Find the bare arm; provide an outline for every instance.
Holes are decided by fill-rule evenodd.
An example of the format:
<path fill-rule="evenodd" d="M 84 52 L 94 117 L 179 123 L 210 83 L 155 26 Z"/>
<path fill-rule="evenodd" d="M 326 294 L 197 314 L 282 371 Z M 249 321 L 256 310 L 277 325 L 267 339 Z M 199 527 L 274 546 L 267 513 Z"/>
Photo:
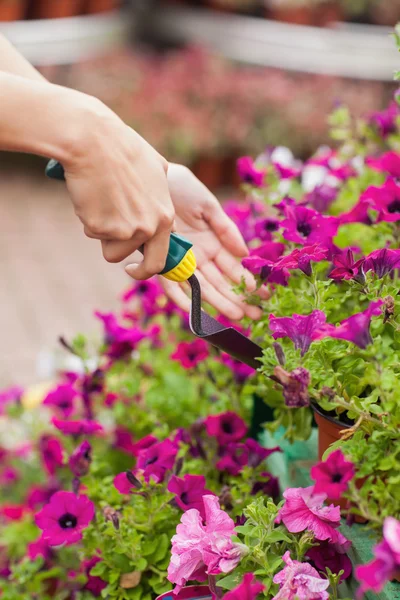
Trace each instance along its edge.
<path fill-rule="evenodd" d="M 0 71 L 11 73 L 28 79 L 45 81 L 44 77 L 22 56 L 2 34 L 0 34 Z"/>

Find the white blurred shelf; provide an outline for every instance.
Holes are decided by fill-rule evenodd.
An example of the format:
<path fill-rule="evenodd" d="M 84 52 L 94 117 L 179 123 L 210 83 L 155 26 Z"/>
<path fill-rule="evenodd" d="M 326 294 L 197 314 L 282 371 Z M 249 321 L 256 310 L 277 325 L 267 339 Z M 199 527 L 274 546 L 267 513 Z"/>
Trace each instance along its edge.
<path fill-rule="evenodd" d="M 71 64 L 77 61 L 102 55 L 125 44 L 131 35 L 133 23 L 133 12 L 115 11 L 110 13 L 55 19 L 32 20 L 0 23 L 0 30 L 20 51 L 30 62 L 37 66 Z"/>
<path fill-rule="evenodd" d="M 294 25 L 258 18 L 222 13 L 205 9 L 195 9 L 187 7 L 162 7 L 152 12 L 151 18 L 147 19 L 147 30 L 150 36 L 160 41 L 171 43 L 194 43 L 204 44 L 219 51 L 227 57 L 245 63 L 275 67 L 304 72 L 333 75 L 369 80 L 392 81 L 394 72 L 400 68 L 400 58 L 390 28 L 352 24 L 336 24 L 330 28 L 319 28 Z"/>

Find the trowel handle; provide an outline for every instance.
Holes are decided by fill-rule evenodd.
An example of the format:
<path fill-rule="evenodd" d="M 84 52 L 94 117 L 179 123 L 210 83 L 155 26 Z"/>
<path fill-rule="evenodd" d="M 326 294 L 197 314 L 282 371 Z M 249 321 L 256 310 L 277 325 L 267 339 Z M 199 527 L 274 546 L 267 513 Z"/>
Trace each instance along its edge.
<path fill-rule="evenodd" d="M 168 279 L 179 282 L 186 281 L 194 272 L 196 268 L 196 263 L 192 248 L 193 244 L 185 238 L 175 233 L 171 233 L 170 240 L 169 249 L 164 269 L 159 273 Z M 47 177 L 65 182 L 65 175 L 63 166 L 58 161 L 51 159 L 46 166 L 45 173 Z M 143 245 L 139 250 L 143 253 Z"/>

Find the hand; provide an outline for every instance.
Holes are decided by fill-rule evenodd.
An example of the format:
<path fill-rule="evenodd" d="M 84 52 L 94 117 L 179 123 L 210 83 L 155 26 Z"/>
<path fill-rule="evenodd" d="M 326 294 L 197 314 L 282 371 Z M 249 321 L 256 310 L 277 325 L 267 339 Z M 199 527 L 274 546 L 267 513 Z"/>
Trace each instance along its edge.
<path fill-rule="evenodd" d="M 79 120 L 84 123 L 70 160 L 63 161 L 67 186 L 77 215 L 84 225 L 84 231 L 88 237 L 101 240 L 104 256 L 108 262 L 120 262 L 144 244 L 144 258 L 141 263 L 130 267 L 129 274 L 136 279 L 145 279 L 161 271 L 165 264 L 174 217 L 174 208 L 169 194 L 167 176 L 168 164 L 152 147 L 110 110 L 98 101 L 80 94 L 83 98 L 84 109 L 77 112 Z"/>
<path fill-rule="evenodd" d="M 248 255 L 247 247 L 237 227 L 225 213 L 215 196 L 185 166 L 170 164 L 168 171 L 169 190 L 175 208 L 177 231 L 188 238 L 194 245 L 193 249 L 197 260 L 196 274 L 201 286 L 203 299 L 231 320 L 240 320 L 245 314 L 254 320 L 260 318 L 261 310 L 257 307 L 245 303 L 243 298 L 232 292 L 232 285 L 240 283 L 244 276 L 248 291 L 255 291 L 256 283 L 252 275 L 241 266 L 240 259 Z M 167 295 L 184 310 L 189 311 L 190 301 L 184 290 L 188 290 L 188 284 L 179 284 L 160 277 L 160 281 Z"/>

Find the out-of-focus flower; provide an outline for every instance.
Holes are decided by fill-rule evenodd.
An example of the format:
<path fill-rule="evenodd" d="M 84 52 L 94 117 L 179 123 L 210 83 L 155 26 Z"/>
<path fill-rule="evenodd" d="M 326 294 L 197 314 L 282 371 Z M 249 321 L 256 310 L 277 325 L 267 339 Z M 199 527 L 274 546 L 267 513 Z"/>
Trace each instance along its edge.
<path fill-rule="evenodd" d="M 107 355 L 112 359 L 120 359 L 128 355 L 136 348 L 140 341 L 146 337 L 146 333 L 136 326 L 129 328 L 122 327 L 117 321 L 115 315 L 111 313 L 107 314 L 96 312 L 95 316 L 99 318 L 103 323 L 104 327 L 105 341 L 107 348 Z"/>
<path fill-rule="evenodd" d="M 256 600 L 261 592 L 265 589 L 264 585 L 256 580 L 254 574 L 250 573 L 246 573 L 243 578 L 242 582 L 235 588 L 227 593 L 223 596 L 223 600 Z"/>
<path fill-rule="evenodd" d="M 337 544 L 333 544 L 328 541 L 323 541 L 318 544 L 318 546 L 314 546 L 308 550 L 306 556 L 313 564 L 313 566 L 321 572 L 326 572 L 326 568 L 330 569 L 332 573 L 337 574 L 343 570 L 341 581 L 347 579 L 352 574 L 352 565 L 351 561 L 343 547 Z"/>
<path fill-rule="evenodd" d="M 99 577 L 90 574 L 91 570 L 97 563 L 101 562 L 101 558 L 95 556 L 82 562 L 81 567 L 87 577 L 87 581 L 84 587 L 84 589 L 88 590 L 93 596 L 98 597 L 100 596 L 103 589 L 107 587 L 107 583 Z"/>
<path fill-rule="evenodd" d="M 14 404 L 20 402 L 24 392 L 24 389 L 18 386 L 13 386 L 0 391 L 0 415 L 4 414 L 6 407 L 10 404 Z"/>
<path fill-rule="evenodd" d="M 92 449 L 91 444 L 85 440 L 77 447 L 70 457 L 69 462 L 69 467 L 72 473 L 77 477 L 81 477 L 87 474 L 89 470 L 92 459 L 91 453 Z"/>
<path fill-rule="evenodd" d="M 400 178 L 400 156 L 397 152 L 393 151 L 389 151 L 377 158 L 371 157 L 366 158 L 366 164 L 373 169 L 381 172 L 385 172 L 392 177 L 396 178 Z"/>
<path fill-rule="evenodd" d="M 57 546 L 63 544 L 72 544 L 81 540 L 82 536 L 82 531 L 87 527 L 94 517 L 95 511 L 93 502 L 85 496 L 77 496 L 71 492 L 59 491 L 52 496 L 49 503 L 35 516 L 35 521 L 37 525 L 43 532 L 42 537 L 50 546 Z"/>
<path fill-rule="evenodd" d="M 165 479 L 166 472 L 172 469 L 174 465 L 176 456 L 179 448 L 168 439 L 154 444 L 138 453 L 136 469 L 143 472 L 143 475 L 146 481 L 153 479 L 157 482 L 161 482 Z"/>
<path fill-rule="evenodd" d="M 57 469 L 63 465 L 63 447 L 60 441 L 56 438 L 52 437 L 48 435 L 43 435 L 39 442 L 39 449 L 42 461 L 45 468 L 49 475 L 54 475 Z"/>
<path fill-rule="evenodd" d="M 329 600 L 329 593 L 326 591 L 329 586 L 329 581 L 321 578 L 318 572 L 310 564 L 297 561 L 291 559 L 289 550 L 282 557 L 286 565 L 281 571 L 274 576 L 273 582 L 280 585 L 280 589 L 278 593 L 272 600 Z"/>
<path fill-rule="evenodd" d="M 217 415 L 208 416 L 205 421 L 205 425 L 208 435 L 217 438 L 218 443 L 222 446 L 232 442 L 238 442 L 247 434 L 247 425 L 239 415 L 232 411 L 228 411 Z"/>
<path fill-rule="evenodd" d="M 43 405 L 58 409 L 63 417 L 68 418 L 74 412 L 75 406 L 75 399 L 77 398 L 78 394 L 71 383 L 62 383 L 48 393 L 44 399 Z"/>
<path fill-rule="evenodd" d="M 79 420 L 71 421 L 67 420 L 63 420 L 53 417 L 51 421 L 55 427 L 65 435 L 69 435 L 77 437 L 83 435 L 91 435 L 103 432 L 103 428 L 101 424 L 95 421 Z"/>
<path fill-rule="evenodd" d="M 205 518 L 205 513 L 203 499 L 204 495 L 213 495 L 210 491 L 205 488 L 205 477 L 201 475 L 195 475 L 185 474 L 183 478 L 180 478 L 174 475 L 169 481 L 167 489 L 175 495 L 175 501 L 182 510 L 185 511 L 192 509 L 197 509 L 200 513 L 204 521 Z"/>
<path fill-rule="evenodd" d="M 381 135 L 385 138 L 396 130 L 396 121 L 399 115 L 399 107 L 396 101 L 392 101 L 387 108 L 381 111 L 372 113 L 369 118 L 369 122 L 375 127 L 376 127 L 380 135 Z"/>
<path fill-rule="evenodd" d="M 248 463 L 249 451 L 246 445 L 242 443 L 233 442 L 226 445 L 221 452 L 221 457 L 216 464 L 216 468 L 221 471 L 229 473 L 231 475 L 238 475 L 241 471 Z"/>
<path fill-rule="evenodd" d="M 316 482 L 314 488 L 314 493 L 326 493 L 331 500 L 340 499 L 344 492 L 347 490 L 349 481 L 354 477 L 355 471 L 354 463 L 346 460 L 341 450 L 337 449 L 329 455 L 327 459 L 318 463 L 311 468 L 311 478 Z"/>
<path fill-rule="evenodd" d="M 266 173 L 265 169 L 258 169 L 255 164 L 252 158 L 248 156 L 244 156 L 237 160 L 237 168 L 239 175 L 243 182 L 258 187 L 262 187 L 264 179 Z"/>
<path fill-rule="evenodd" d="M 370 209 L 377 211 L 377 222 L 394 222 L 400 220 L 400 186 L 393 179 L 389 178 L 381 187 L 371 186 L 361 195 L 360 202 L 364 201 L 369 203 Z"/>
<path fill-rule="evenodd" d="M 229 354 L 222 353 L 221 358 L 221 362 L 226 365 L 230 369 L 235 380 L 238 384 L 242 384 L 250 377 L 255 374 L 255 369 L 233 358 Z"/>
<path fill-rule="evenodd" d="M 174 360 L 179 361 L 182 366 L 186 369 L 190 369 L 195 367 L 209 356 L 209 351 L 207 343 L 201 339 L 196 339 L 189 342 L 180 342 L 175 351 L 170 357 Z"/>

